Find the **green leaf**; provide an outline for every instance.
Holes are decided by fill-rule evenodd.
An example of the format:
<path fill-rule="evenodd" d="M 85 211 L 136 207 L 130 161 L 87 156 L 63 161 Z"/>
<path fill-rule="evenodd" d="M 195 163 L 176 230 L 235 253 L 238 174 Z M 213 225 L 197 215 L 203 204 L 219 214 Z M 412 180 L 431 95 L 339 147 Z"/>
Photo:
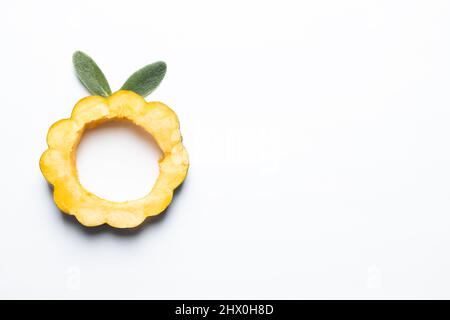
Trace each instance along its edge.
<path fill-rule="evenodd" d="M 111 90 L 109 85 L 103 73 L 98 66 L 91 57 L 80 51 L 76 51 L 73 55 L 73 62 L 76 72 L 77 76 L 80 81 L 86 88 L 90 93 L 94 95 L 98 95 L 106 97 L 111 95 Z"/>
<path fill-rule="evenodd" d="M 121 89 L 134 91 L 144 97 L 148 95 L 156 89 L 164 77 L 167 69 L 165 62 L 160 61 L 152 64 L 148 65 L 137 71 L 129 77 Z"/>

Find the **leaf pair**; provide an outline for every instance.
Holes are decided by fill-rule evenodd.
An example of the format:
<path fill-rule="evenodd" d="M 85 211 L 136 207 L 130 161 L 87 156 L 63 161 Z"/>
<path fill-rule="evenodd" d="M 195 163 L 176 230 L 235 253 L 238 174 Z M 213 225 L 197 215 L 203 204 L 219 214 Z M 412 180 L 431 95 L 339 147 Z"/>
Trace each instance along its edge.
<path fill-rule="evenodd" d="M 93 59 L 81 51 L 78 51 L 73 54 L 73 63 L 78 77 L 81 82 L 91 94 L 98 95 L 106 97 L 111 95 L 111 90 L 105 76 Z M 132 74 L 120 89 L 133 91 L 144 97 L 148 95 L 156 89 L 164 77 L 166 72 L 166 64 L 160 61 L 146 66 Z"/>

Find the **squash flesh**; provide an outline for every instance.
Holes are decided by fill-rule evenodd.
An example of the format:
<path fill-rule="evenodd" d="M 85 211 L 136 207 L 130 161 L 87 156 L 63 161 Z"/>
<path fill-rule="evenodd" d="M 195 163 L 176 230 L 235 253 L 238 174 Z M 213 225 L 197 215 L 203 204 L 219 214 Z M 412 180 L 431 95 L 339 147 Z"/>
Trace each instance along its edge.
<path fill-rule="evenodd" d="M 41 171 L 48 182 L 54 186 L 54 200 L 59 209 L 68 214 L 75 216 L 80 223 L 86 226 L 97 226 L 105 223 L 117 228 L 130 228 L 135 227 L 142 223 L 146 217 L 158 215 L 171 203 L 173 192 L 184 180 L 187 174 L 189 163 L 188 154 L 182 143 L 177 115 L 169 107 L 159 102 L 147 102 L 139 95 L 131 91 L 121 90 L 108 97 L 92 96 L 80 100 L 75 106 L 69 119 L 60 120 L 50 127 L 47 137 L 48 148 L 41 157 L 40 162 Z M 94 127 L 106 121 L 114 119 L 125 119 L 143 128 L 152 135 L 162 151 L 163 155 L 159 162 L 159 175 L 150 193 L 144 197 L 136 200 L 121 202 L 115 202 L 100 198 L 82 187 L 79 181 L 76 166 L 76 148 L 86 128 Z"/>

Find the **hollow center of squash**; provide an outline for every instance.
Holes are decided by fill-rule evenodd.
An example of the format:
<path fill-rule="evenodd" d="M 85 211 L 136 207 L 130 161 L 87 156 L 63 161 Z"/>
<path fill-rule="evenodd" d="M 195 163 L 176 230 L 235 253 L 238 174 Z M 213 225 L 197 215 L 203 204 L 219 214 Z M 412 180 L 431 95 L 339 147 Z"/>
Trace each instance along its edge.
<path fill-rule="evenodd" d="M 122 120 L 114 120 L 85 131 L 78 146 L 76 160 L 79 181 L 85 189 L 104 199 L 119 202 L 133 200 L 144 197 L 150 192 L 159 174 L 158 161 L 162 155 L 162 152 L 151 135 L 143 129 L 128 121 Z"/>

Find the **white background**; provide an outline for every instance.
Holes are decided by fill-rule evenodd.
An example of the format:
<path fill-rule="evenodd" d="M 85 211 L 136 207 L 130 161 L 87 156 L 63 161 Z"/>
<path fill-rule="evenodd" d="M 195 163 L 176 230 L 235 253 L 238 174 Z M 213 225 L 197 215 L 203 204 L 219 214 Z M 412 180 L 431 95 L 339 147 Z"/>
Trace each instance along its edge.
<path fill-rule="evenodd" d="M 435 1 L 49 1 L 5 1 L 0 12 L 1 53 L 0 68 L 0 141 L 2 149 L 0 172 L 0 298 L 322 298 L 450 298 L 450 1 Z M 89 53 L 104 71 L 116 91 L 131 73 L 148 63 L 165 59 L 169 68 L 162 85 L 147 99 L 163 101 L 177 112 L 191 163 L 188 177 L 168 210 L 161 218 L 146 224 L 136 230 L 122 231 L 104 227 L 87 229 L 55 208 L 50 190 L 38 167 L 39 157 L 46 148 L 45 137 L 50 124 L 69 115 L 74 104 L 87 94 L 74 75 L 70 57 L 75 49 Z M 88 133 L 78 151 L 80 178 L 88 189 L 114 200 L 135 198 L 147 193 L 157 174 L 158 150 L 147 136 L 126 125 L 113 124 Z"/>

